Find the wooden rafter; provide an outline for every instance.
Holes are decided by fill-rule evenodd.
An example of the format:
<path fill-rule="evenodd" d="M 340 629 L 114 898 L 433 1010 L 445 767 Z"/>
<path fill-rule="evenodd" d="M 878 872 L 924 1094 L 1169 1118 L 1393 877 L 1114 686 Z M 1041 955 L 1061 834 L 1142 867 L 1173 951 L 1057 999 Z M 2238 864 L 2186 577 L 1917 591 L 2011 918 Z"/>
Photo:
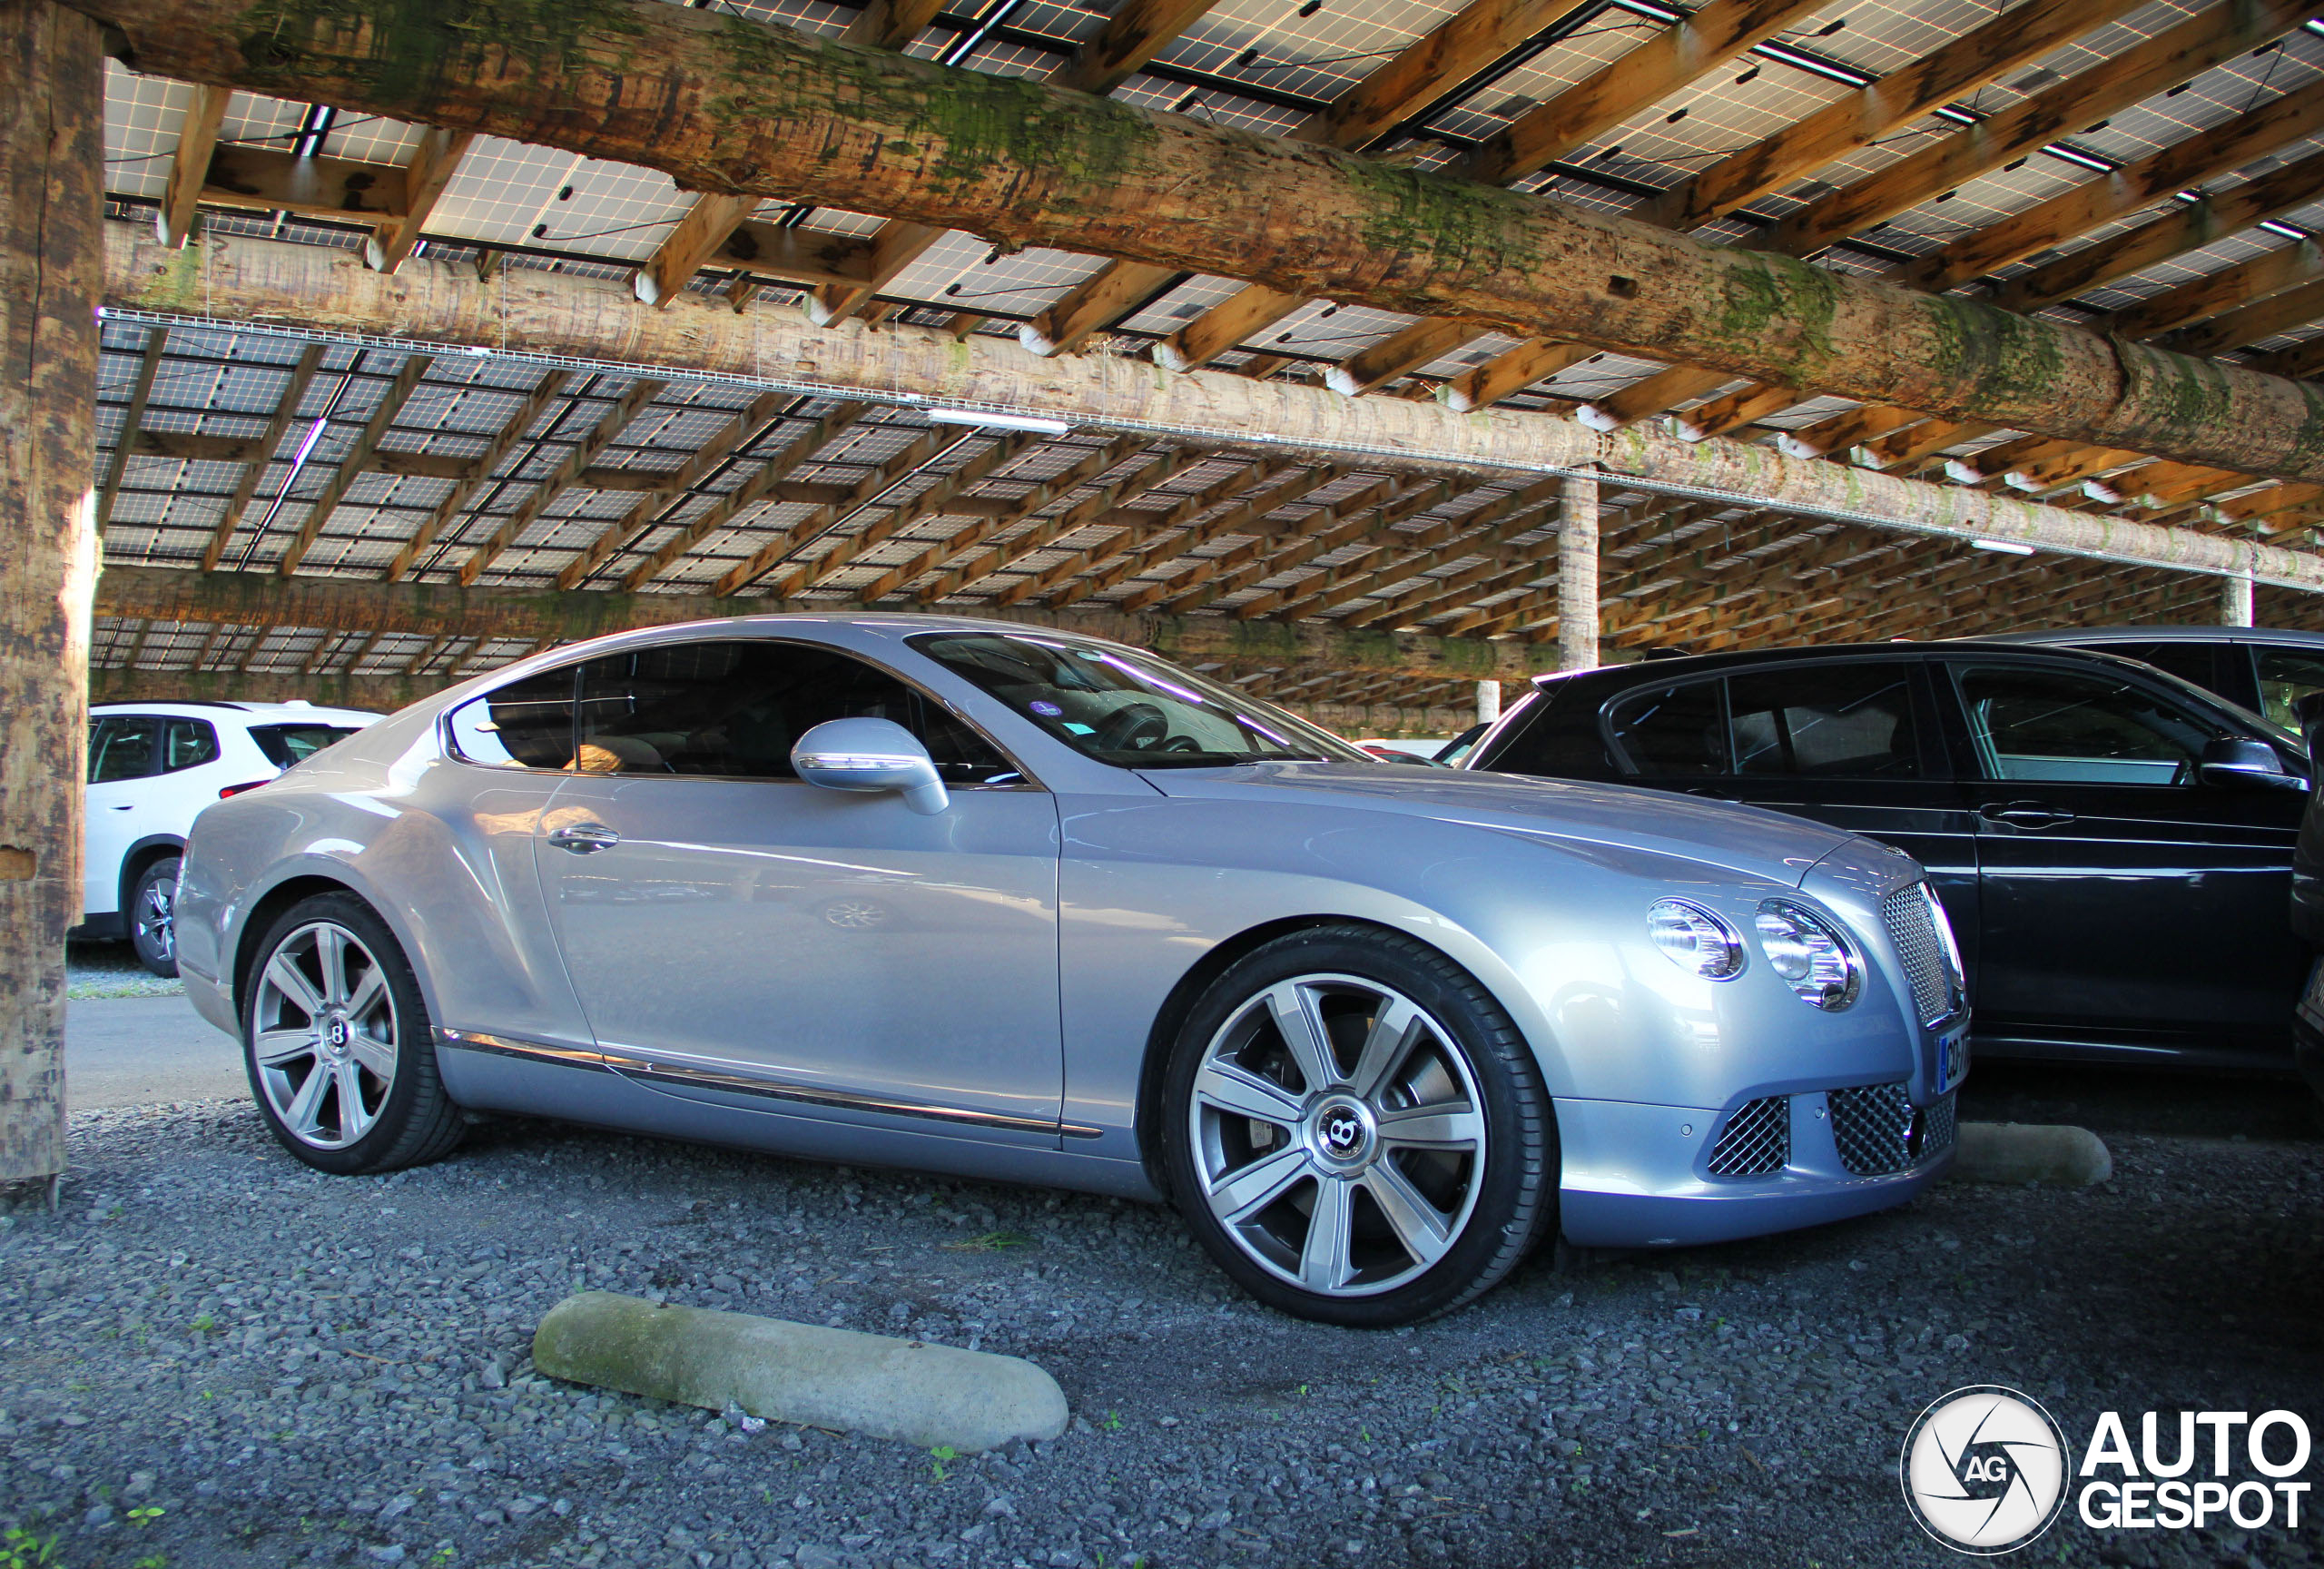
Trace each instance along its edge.
<path fill-rule="evenodd" d="M 290 369 L 288 382 L 263 435 L 259 439 L 236 488 L 226 503 L 202 554 L 202 566 L 205 571 L 217 569 L 264 473 L 298 413 L 298 409 L 324 357 L 323 344 L 310 344 Z"/>
<path fill-rule="evenodd" d="M 182 248 L 192 232 L 199 200 L 231 93 L 223 87 L 196 85 L 182 122 L 157 222 L 157 232 L 162 243 L 172 248 Z"/>
<path fill-rule="evenodd" d="M 369 467 L 381 439 L 398 414 L 417 390 L 431 360 L 424 354 L 409 354 L 324 488 L 310 506 L 307 516 L 285 549 L 276 569 L 284 576 L 295 571 L 318 539 L 351 485 Z"/>
<path fill-rule="evenodd" d="M 423 233 L 426 223 L 458 172 L 460 162 L 475 141 L 472 133 L 425 129 L 404 171 L 404 209 L 401 214 L 379 223 L 366 247 L 366 262 L 377 271 L 392 273 L 401 265 Z"/>
<path fill-rule="evenodd" d="M 732 490 L 723 493 L 702 513 L 682 523 L 623 579 L 623 592 L 635 593 L 665 573 L 696 545 L 733 524 L 748 508 L 773 499 L 783 480 L 794 470 L 803 466 L 865 413 L 865 405 L 844 402 L 812 421 L 773 452 L 763 456 L 753 471 Z"/>
<path fill-rule="evenodd" d="M 631 546 L 658 521 L 714 475 L 734 455 L 753 447 L 799 399 L 787 391 L 763 391 L 674 469 L 655 475 L 653 487 L 559 571 L 556 585 L 563 590 L 579 587 L 616 554 Z"/>
<path fill-rule="evenodd" d="M 472 586 L 501 554 L 505 553 L 560 495 L 578 482 L 582 475 L 632 421 L 654 402 L 667 383 L 656 378 L 638 377 L 588 431 L 582 435 L 563 461 L 534 488 L 533 492 L 471 550 L 457 572 L 463 587 Z"/>
<path fill-rule="evenodd" d="M 832 548 L 810 562 L 803 563 L 766 583 L 766 591 L 778 597 L 791 598 L 813 588 L 924 519 L 956 515 L 951 508 L 969 488 L 1022 458 L 1038 444 L 1032 437 L 1012 434 L 992 440 L 987 449 L 864 528 L 835 543 Z"/>
<path fill-rule="evenodd" d="M 166 350 L 170 330 L 157 327 L 148 331 L 121 426 L 99 480 L 95 519 L 98 528 L 103 529 L 110 518 L 129 457 L 135 451 L 144 413 Z"/>
<path fill-rule="evenodd" d="M 570 374 L 559 369 L 547 371 L 478 459 L 471 459 L 468 469 L 391 560 L 383 576 L 388 582 L 400 581 L 409 574 L 419 558 L 466 509 L 477 488 L 485 481 L 564 391 Z"/>

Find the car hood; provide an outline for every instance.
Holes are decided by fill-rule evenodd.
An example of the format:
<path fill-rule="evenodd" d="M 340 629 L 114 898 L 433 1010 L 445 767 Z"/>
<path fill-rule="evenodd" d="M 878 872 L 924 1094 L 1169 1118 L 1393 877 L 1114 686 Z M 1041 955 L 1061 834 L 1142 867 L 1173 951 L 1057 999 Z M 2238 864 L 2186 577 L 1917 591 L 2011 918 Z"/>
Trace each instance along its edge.
<path fill-rule="evenodd" d="M 1409 765 L 1295 763 L 1247 765 L 1226 768 L 1141 770 L 1141 778 L 1167 796 L 1280 801 L 1380 812 L 1504 832 L 1551 844 L 1609 845 L 1689 860 L 1797 888 L 1811 868 L 1856 837 L 1794 816 L 1657 790 L 1487 773 L 1424 769 Z"/>

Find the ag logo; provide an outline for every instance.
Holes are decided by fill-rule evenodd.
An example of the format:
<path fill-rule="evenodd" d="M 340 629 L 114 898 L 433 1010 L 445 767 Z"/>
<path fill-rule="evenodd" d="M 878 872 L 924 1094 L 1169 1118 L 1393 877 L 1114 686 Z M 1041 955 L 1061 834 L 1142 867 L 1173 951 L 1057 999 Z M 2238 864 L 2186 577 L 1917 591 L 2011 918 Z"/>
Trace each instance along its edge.
<path fill-rule="evenodd" d="M 2019 1392 L 2001 1386 L 1979 1386 L 1954 1391 L 1929 1406 L 1914 1423 L 1905 1440 L 1899 1472 L 1905 1500 L 1916 1521 L 1936 1540 L 1967 1554 L 1998 1555 L 2028 1544 L 2048 1529 L 2065 1504 L 2065 1443 L 2062 1429 L 2040 1405 Z"/>

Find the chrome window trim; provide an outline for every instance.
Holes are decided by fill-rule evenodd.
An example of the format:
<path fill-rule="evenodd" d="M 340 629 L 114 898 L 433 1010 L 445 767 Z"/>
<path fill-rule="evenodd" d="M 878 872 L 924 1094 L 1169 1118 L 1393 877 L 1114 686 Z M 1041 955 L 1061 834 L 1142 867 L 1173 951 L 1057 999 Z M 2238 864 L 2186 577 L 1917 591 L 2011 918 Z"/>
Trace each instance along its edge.
<path fill-rule="evenodd" d="M 438 1048 L 470 1051 L 559 1065 L 592 1069 L 642 1080 L 834 1108 L 969 1126 L 1088 1139 L 1102 1138 L 1104 1130 L 1055 1120 L 993 1113 L 779 1079 L 674 1064 L 631 1053 L 635 1049 L 593 1050 L 555 1045 L 510 1036 L 438 1027 L 436 1033 Z"/>

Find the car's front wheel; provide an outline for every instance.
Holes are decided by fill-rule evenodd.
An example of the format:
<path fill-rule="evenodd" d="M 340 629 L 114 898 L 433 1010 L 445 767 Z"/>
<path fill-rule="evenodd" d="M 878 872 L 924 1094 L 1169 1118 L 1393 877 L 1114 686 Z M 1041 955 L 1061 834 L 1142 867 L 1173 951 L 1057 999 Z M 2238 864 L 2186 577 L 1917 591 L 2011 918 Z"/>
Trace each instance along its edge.
<path fill-rule="evenodd" d="M 428 1014 L 415 975 L 391 932 L 374 912 L 352 894 L 334 893 L 304 899 L 277 920 L 263 940 L 246 984 L 243 1014 L 246 1071 L 261 1112 L 280 1142 L 309 1165 L 337 1174 L 363 1174 L 400 1169 L 438 1159 L 458 1144 L 463 1125 L 438 1077 Z"/>
<path fill-rule="evenodd" d="M 1354 1327 L 1398 1325 L 1452 1308 L 1483 1292 L 1512 1269 L 1554 1219 L 1558 1162 L 1553 1117 L 1535 1064 L 1517 1028 L 1482 985 L 1443 954 L 1410 938 L 1356 925 L 1299 931 L 1258 948 L 1222 974 L 1192 1010 L 1167 1069 L 1164 1161 L 1174 1196 L 1194 1231 L 1223 1268 L 1260 1300 L 1300 1317 Z"/>
<path fill-rule="evenodd" d="M 174 936 L 174 907 L 181 864 L 180 857 L 172 855 L 155 861 L 140 874 L 133 893 L 129 913 L 129 934 L 137 958 L 153 974 L 167 978 L 178 975 Z"/>

